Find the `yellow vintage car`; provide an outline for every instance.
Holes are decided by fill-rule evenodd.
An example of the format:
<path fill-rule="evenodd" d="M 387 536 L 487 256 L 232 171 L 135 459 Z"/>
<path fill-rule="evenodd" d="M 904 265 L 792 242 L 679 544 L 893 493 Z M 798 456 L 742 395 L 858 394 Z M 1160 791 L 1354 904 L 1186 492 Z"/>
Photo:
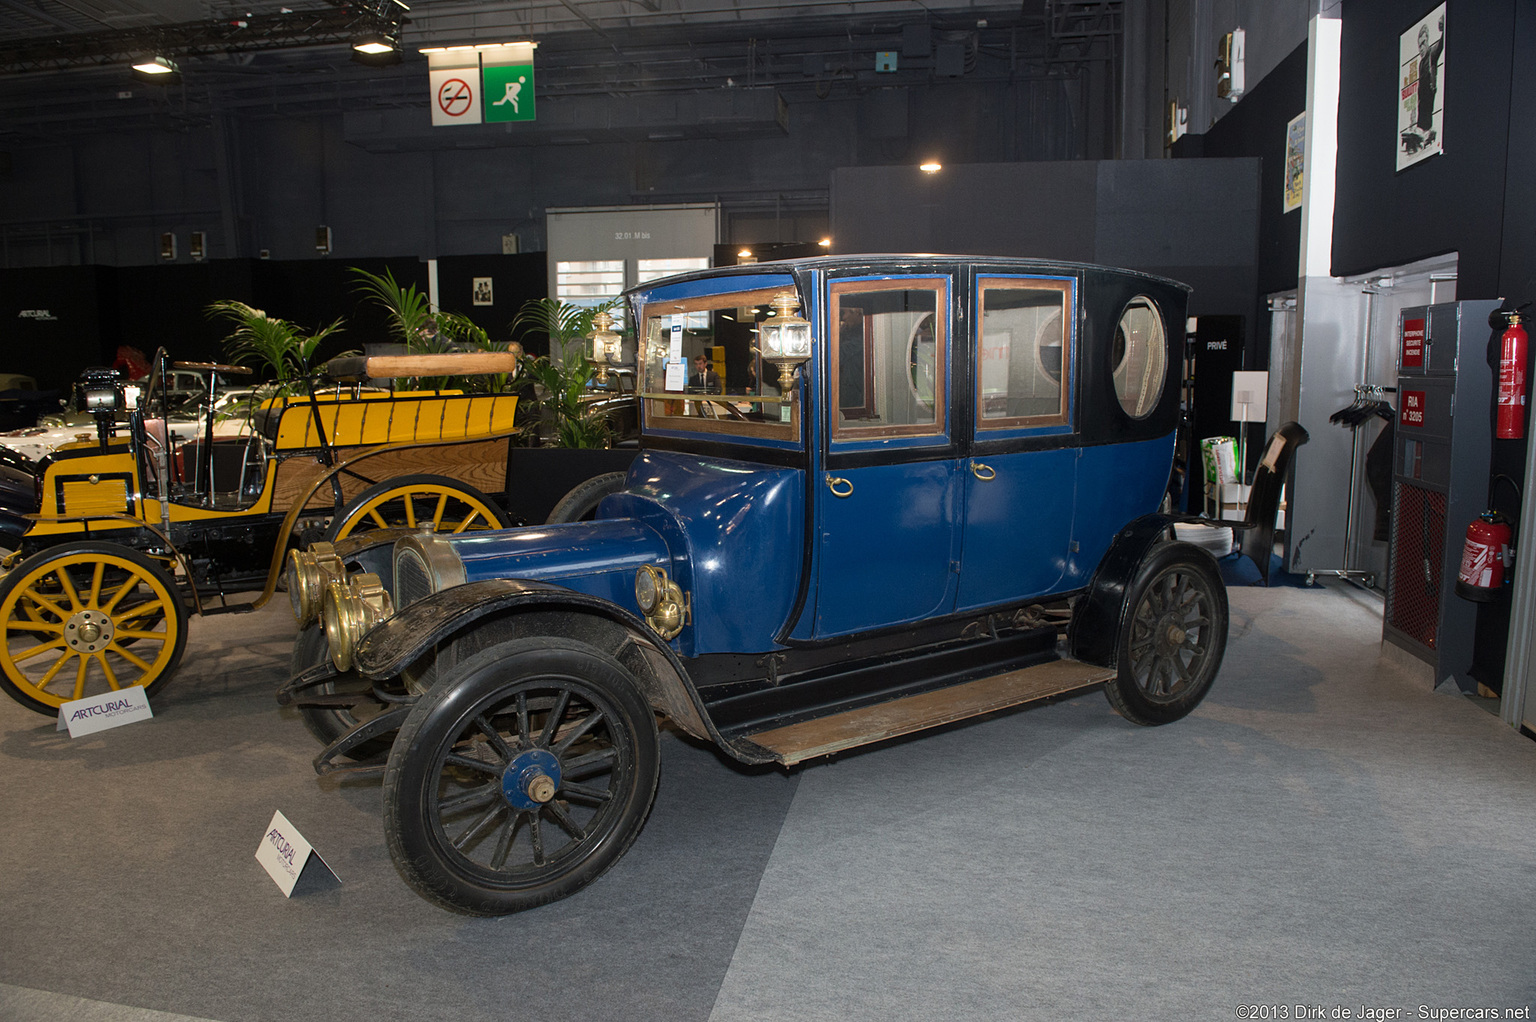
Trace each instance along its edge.
<path fill-rule="evenodd" d="M 86 376 L 85 403 L 96 419 L 96 435 L 64 445 L 38 466 L 38 510 L 0 580 L 0 688 L 25 706 L 53 716 L 62 702 L 137 685 L 152 694 L 168 680 L 184 651 L 189 615 L 250 610 L 271 599 L 289 548 L 321 538 L 337 544 L 343 556 L 376 529 L 425 529 L 454 533 L 510 524 L 496 497 L 507 490 L 508 452 L 514 436 L 518 395 L 447 390 L 364 390 L 362 381 L 493 375 L 510 380 L 518 369 L 513 353 L 485 352 L 336 359 L 298 395 L 254 402 L 248 429 L 221 436 L 211 413 L 190 422 L 169 418 L 165 382 L 172 372 L 200 371 L 208 379 L 207 408 L 215 405 L 215 374 L 244 374 L 239 367 L 171 362 L 161 351 L 141 399 L 123 422 L 123 390 L 110 370 Z M 257 601 L 230 602 L 229 596 L 257 590 Z"/>

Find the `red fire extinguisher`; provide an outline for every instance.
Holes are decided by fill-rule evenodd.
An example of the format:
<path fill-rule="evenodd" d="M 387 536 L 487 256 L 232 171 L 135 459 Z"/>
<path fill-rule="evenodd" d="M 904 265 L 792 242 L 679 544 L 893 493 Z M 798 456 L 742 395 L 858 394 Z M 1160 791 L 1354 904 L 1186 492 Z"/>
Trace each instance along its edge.
<path fill-rule="evenodd" d="M 1518 439 L 1524 437 L 1526 412 L 1526 366 L 1529 349 L 1528 334 L 1522 323 L 1524 317 L 1520 310 L 1495 314 L 1505 319 L 1507 325 L 1501 336 L 1500 351 L 1496 436 L 1501 439 Z"/>
<path fill-rule="evenodd" d="M 1521 496 L 1518 484 L 1508 475 L 1500 473 L 1493 476 L 1490 486 L 1490 510 L 1483 512 L 1468 525 L 1455 591 L 1460 597 L 1477 602 L 1488 602 L 1495 599 L 1503 586 L 1508 569 L 1513 565 L 1513 531 L 1508 519 L 1497 510 L 1493 494 L 1502 480 L 1513 491 L 1518 505 Z"/>
<path fill-rule="evenodd" d="M 1455 590 L 1460 597 L 1477 602 L 1490 602 L 1496 597 L 1503 585 L 1506 562 L 1510 557 L 1511 528 L 1503 516 L 1493 511 L 1486 511 L 1469 524 Z"/>

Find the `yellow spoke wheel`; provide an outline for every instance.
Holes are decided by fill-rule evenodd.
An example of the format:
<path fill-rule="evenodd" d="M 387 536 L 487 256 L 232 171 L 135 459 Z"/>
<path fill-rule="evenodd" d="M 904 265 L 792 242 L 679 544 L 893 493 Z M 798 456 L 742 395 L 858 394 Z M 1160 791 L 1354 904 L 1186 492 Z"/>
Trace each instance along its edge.
<path fill-rule="evenodd" d="M 0 581 L 0 627 L 4 631 L 0 654 L 0 686 L 18 702 L 38 712 L 54 716 L 62 702 L 134 686 L 143 686 L 151 695 L 167 680 L 184 653 L 188 614 L 170 577 L 155 561 L 129 548 L 106 543 L 66 545 L 37 553 L 21 562 Z"/>
<path fill-rule="evenodd" d="M 434 532 L 455 534 L 471 531 L 506 528 L 509 524 L 504 513 L 492 499 L 472 486 L 444 477 L 427 475 L 412 475 L 376 484 L 357 496 L 332 522 L 325 537 L 332 542 L 355 533 L 390 528 L 429 529 Z"/>

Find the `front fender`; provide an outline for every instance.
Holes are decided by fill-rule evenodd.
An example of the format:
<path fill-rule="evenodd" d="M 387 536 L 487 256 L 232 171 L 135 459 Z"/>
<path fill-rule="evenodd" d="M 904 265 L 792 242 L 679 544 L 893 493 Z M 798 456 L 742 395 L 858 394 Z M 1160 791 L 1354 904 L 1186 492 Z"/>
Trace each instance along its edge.
<path fill-rule="evenodd" d="M 448 588 L 419 600 L 369 631 L 360 641 L 354 656 L 354 667 L 361 676 L 377 680 L 397 676 L 439 642 L 478 622 L 504 618 L 509 614 L 549 611 L 579 614 L 611 624 L 614 649 L 606 650 L 617 658 L 626 659 L 625 651 L 638 652 L 643 668 L 630 661 L 645 697 L 689 733 L 714 742 L 741 759 L 744 755 L 722 737 L 711 720 L 684 665 L 668 645 L 659 641 L 639 618 L 609 601 L 549 583 L 523 579 L 491 579 Z"/>
<path fill-rule="evenodd" d="M 1119 637 L 1129 588 L 1150 549 L 1165 536 L 1178 518 L 1163 514 L 1152 514 L 1135 519 L 1117 533 L 1095 571 L 1088 590 L 1079 601 L 1067 634 L 1072 658 L 1094 665 L 1110 668 L 1117 667 Z"/>
<path fill-rule="evenodd" d="M 523 579 L 489 579 L 448 588 L 413 603 L 369 631 L 359 642 L 354 657 L 357 672 L 364 677 L 379 680 L 394 677 L 442 639 L 477 620 L 515 606 L 577 609 L 603 616 L 645 635 L 645 623 L 608 601 L 553 584 Z"/>

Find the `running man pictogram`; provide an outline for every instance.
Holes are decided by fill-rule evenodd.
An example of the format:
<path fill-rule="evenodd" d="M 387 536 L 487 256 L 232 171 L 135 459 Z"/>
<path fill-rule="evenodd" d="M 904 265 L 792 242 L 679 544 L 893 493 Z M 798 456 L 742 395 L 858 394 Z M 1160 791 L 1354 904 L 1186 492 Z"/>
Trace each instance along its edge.
<path fill-rule="evenodd" d="M 501 106 L 510 103 L 515 114 L 520 112 L 518 98 L 522 88 L 522 83 L 526 82 L 526 76 L 519 76 L 516 82 L 511 81 L 507 82 L 504 96 L 499 100 L 495 101 L 490 105 Z"/>

